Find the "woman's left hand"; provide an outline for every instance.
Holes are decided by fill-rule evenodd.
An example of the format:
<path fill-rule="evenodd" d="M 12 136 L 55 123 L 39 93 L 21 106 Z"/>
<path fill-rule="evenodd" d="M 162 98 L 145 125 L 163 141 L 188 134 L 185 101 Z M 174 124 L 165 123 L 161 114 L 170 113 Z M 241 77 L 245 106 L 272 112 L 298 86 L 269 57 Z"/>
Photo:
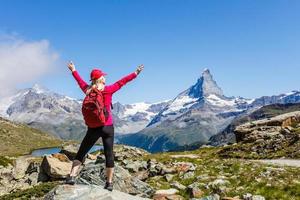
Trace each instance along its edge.
<path fill-rule="evenodd" d="M 138 68 L 137 68 L 135 73 L 138 75 L 144 68 L 144 67 L 143 63 L 142 65 L 139 65 Z"/>

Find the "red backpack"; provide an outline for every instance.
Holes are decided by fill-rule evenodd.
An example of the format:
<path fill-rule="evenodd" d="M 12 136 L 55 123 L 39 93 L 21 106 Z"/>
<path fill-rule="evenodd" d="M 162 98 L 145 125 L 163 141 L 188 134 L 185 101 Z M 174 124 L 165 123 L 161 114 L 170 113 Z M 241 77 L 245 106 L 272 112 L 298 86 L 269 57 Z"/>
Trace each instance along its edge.
<path fill-rule="evenodd" d="M 106 118 L 108 114 L 106 109 L 104 105 L 104 100 L 102 92 L 95 88 L 94 87 L 86 96 L 83 101 L 82 107 L 82 111 L 83 117 L 87 126 L 93 128 L 101 126 L 105 126 L 104 125 L 106 121 Z"/>

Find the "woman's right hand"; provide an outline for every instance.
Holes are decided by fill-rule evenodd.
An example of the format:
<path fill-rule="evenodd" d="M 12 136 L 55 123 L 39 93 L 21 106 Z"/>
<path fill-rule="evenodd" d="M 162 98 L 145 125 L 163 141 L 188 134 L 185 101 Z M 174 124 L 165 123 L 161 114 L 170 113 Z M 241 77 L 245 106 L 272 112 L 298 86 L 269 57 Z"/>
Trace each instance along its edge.
<path fill-rule="evenodd" d="M 143 65 L 139 65 L 135 72 L 137 75 L 144 69 L 144 65 L 142 64 Z"/>
<path fill-rule="evenodd" d="M 68 67 L 72 72 L 76 70 L 75 67 L 75 66 L 72 61 L 70 61 L 67 66 L 68 66 Z"/>

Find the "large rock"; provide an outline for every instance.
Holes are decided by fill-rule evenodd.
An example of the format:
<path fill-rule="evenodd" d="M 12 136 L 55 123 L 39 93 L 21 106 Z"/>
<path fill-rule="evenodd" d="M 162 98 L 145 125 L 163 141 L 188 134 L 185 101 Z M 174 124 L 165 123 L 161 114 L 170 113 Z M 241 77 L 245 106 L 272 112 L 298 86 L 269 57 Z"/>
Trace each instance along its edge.
<path fill-rule="evenodd" d="M 115 160 L 118 161 L 122 161 L 129 158 L 131 159 L 135 159 L 149 154 L 149 152 L 148 152 L 143 149 L 131 146 L 121 145 L 115 145 L 114 148 L 114 152 Z"/>
<path fill-rule="evenodd" d="M 93 199 L 102 200 L 147 200 L 147 198 L 144 198 L 128 194 L 115 190 L 111 192 L 107 190 L 103 189 L 103 187 L 94 185 L 73 185 L 75 186 L 67 185 L 59 185 L 48 193 L 44 198 L 46 200 L 89 200 Z"/>
<path fill-rule="evenodd" d="M 45 156 L 44 157 L 41 165 L 43 170 L 45 171 L 47 175 L 54 179 L 59 179 L 66 178 L 70 172 L 72 165 L 72 163 L 66 155 L 58 153 L 59 154 L 56 154 Z"/>
<path fill-rule="evenodd" d="M 280 115 L 270 118 L 254 121 L 247 123 L 241 125 L 236 128 L 234 132 L 238 141 L 238 145 L 234 145 L 228 146 L 219 151 L 219 155 L 222 157 L 251 158 L 257 159 L 260 158 L 278 158 L 282 157 L 293 158 L 300 158 L 300 136 L 298 127 L 300 126 L 300 111 Z"/>
<path fill-rule="evenodd" d="M 30 164 L 30 161 L 29 160 L 33 157 L 24 156 L 20 156 L 22 157 L 19 157 L 14 161 L 13 176 L 15 179 L 20 179 L 24 177 L 25 177 L 25 173 Z"/>
<path fill-rule="evenodd" d="M 129 172 L 118 164 L 119 163 L 115 163 L 114 172 L 113 183 L 114 181 L 114 188 L 120 191 L 131 194 L 138 195 L 144 197 L 149 197 L 153 195 L 154 191 L 151 187 L 151 186 L 135 177 L 131 176 Z M 105 164 L 103 163 L 89 163 L 84 166 L 77 179 L 77 183 L 80 184 L 91 184 L 104 186 L 106 179 L 106 175 Z"/>
<path fill-rule="evenodd" d="M 285 130 L 290 128 L 290 127 L 300 123 L 300 111 L 295 111 L 297 112 L 293 112 L 280 115 L 274 117 L 255 121 L 246 123 L 237 127 L 236 128 L 234 132 L 235 132 L 236 138 L 238 142 L 254 142 L 258 140 L 259 139 L 268 139 L 275 136 L 282 134 L 282 130 Z M 288 134 L 288 131 L 283 132 Z"/>

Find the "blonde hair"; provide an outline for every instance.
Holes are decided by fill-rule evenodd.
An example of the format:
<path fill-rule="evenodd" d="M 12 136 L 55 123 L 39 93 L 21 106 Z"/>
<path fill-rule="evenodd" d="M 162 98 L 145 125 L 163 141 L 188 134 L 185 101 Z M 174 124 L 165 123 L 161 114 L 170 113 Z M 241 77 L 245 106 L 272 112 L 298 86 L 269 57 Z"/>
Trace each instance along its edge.
<path fill-rule="evenodd" d="M 104 89 L 103 78 L 104 78 L 102 75 L 101 77 L 95 80 L 92 80 L 91 84 L 89 85 L 87 90 L 86 93 L 87 94 L 89 94 L 93 88 L 96 88 L 101 91 Z"/>

